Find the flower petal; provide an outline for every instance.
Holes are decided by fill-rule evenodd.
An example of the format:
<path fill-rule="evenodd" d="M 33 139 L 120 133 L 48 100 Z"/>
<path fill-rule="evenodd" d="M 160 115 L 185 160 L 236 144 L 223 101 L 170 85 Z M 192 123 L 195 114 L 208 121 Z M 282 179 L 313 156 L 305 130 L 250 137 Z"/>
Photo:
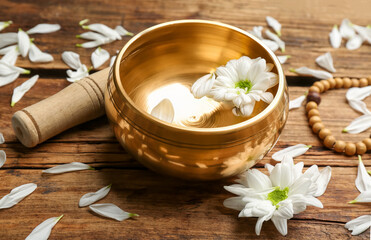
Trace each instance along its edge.
<path fill-rule="evenodd" d="M 172 124 L 174 117 L 175 114 L 173 105 L 169 99 L 166 98 L 164 99 L 152 109 L 151 114 L 153 116 L 161 120 Z"/>
<path fill-rule="evenodd" d="M 295 99 L 290 101 L 289 104 L 289 110 L 296 109 L 296 108 L 300 108 L 302 105 L 302 104 L 306 98 L 306 96 L 304 95 L 301 96 Z"/>
<path fill-rule="evenodd" d="M 12 44 L 18 43 L 18 34 L 16 33 L 4 33 L 0 34 L 0 48 L 2 48 Z"/>
<path fill-rule="evenodd" d="M 103 35 L 95 32 L 85 32 L 79 35 L 76 35 L 76 38 L 79 38 L 89 40 L 94 40 L 92 41 L 99 40 L 103 40 L 107 38 Z"/>
<path fill-rule="evenodd" d="M 371 190 L 371 177 L 368 173 L 363 163 L 361 156 L 358 156 L 359 160 L 358 170 L 357 177 L 355 181 L 355 184 L 357 188 L 360 192 L 368 191 Z"/>
<path fill-rule="evenodd" d="M 16 45 L 13 45 L 5 47 L 1 49 L 0 50 L 0 55 L 4 55 L 9 52 L 18 49 L 18 46 Z"/>
<path fill-rule="evenodd" d="M 319 79 L 329 79 L 334 77 L 329 73 L 325 71 L 320 70 L 316 70 L 305 67 L 299 67 L 301 68 L 294 69 L 290 69 L 290 71 L 301 75 L 307 75 L 312 76 Z"/>
<path fill-rule="evenodd" d="M 69 70 L 67 70 L 67 76 L 68 74 L 67 80 L 70 82 L 75 82 L 82 79 L 83 78 L 88 76 L 89 74 L 90 69 L 87 69 L 86 65 L 83 65 L 75 71 Z"/>
<path fill-rule="evenodd" d="M 363 40 L 369 42 L 367 43 L 371 44 L 371 28 L 367 27 L 364 27 L 353 24 L 352 26 L 356 31 L 362 38 Z"/>
<path fill-rule="evenodd" d="M 94 204 L 89 206 L 90 209 L 94 212 L 100 215 L 105 217 L 114 219 L 118 221 L 122 221 L 131 217 L 138 216 L 137 214 L 129 213 L 124 211 L 120 208 L 113 204 L 107 203 L 103 203 L 105 204 Z"/>
<path fill-rule="evenodd" d="M 356 203 L 360 202 L 367 203 L 371 203 L 371 190 L 366 190 L 368 191 L 364 191 L 359 194 L 356 199 L 350 202 L 351 203 Z"/>
<path fill-rule="evenodd" d="M 281 64 L 283 64 L 290 58 L 292 57 L 289 55 L 285 55 L 283 56 L 277 56 L 277 57 L 279 60 Z"/>
<path fill-rule="evenodd" d="M 272 184 L 268 176 L 256 169 L 249 169 L 246 174 L 246 180 L 249 188 L 252 188 L 258 191 L 262 191 L 268 188 L 272 188 Z"/>
<path fill-rule="evenodd" d="M 0 168 L 5 164 L 6 160 L 6 154 L 4 150 L 0 150 Z"/>
<path fill-rule="evenodd" d="M 343 19 L 339 29 L 340 31 L 341 36 L 346 39 L 350 39 L 354 37 L 355 35 L 355 31 L 352 26 L 352 24 L 349 19 Z"/>
<path fill-rule="evenodd" d="M 29 59 L 33 62 L 50 62 L 54 60 L 52 55 L 49 54 L 41 51 L 35 44 L 31 43 L 29 53 Z"/>
<path fill-rule="evenodd" d="M 1 87 L 10 83 L 11 83 L 17 79 L 20 74 L 19 72 L 14 72 L 10 74 L 5 76 L 1 76 L 1 73 L 0 76 L 0 87 Z"/>
<path fill-rule="evenodd" d="M 14 66 L 2 60 L 0 60 L 0 76 L 6 76 L 14 73 L 17 72 L 21 74 L 29 74 L 30 72 L 29 70 Z"/>
<path fill-rule="evenodd" d="M 197 98 L 201 98 L 204 96 L 210 95 L 209 94 L 209 93 L 214 84 L 215 80 L 215 74 L 208 74 L 200 78 L 192 85 L 191 90 L 192 94 Z"/>
<path fill-rule="evenodd" d="M 284 236 L 286 236 L 288 232 L 287 227 L 287 219 L 274 216 L 271 219 L 275 226 L 278 231 Z"/>
<path fill-rule="evenodd" d="M 11 191 L 11 192 L 0 199 L 0 209 L 8 208 L 12 207 L 18 203 L 33 192 L 37 187 L 37 185 L 33 183 L 29 183 L 17 187 L 12 190 Z"/>
<path fill-rule="evenodd" d="M 70 67 L 75 70 L 79 69 L 82 65 L 79 54 L 76 53 L 71 51 L 64 51 L 62 54 L 62 60 Z"/>
<path fill-rule="evenodd" d="M 371 215 L 363 215 L 346 223 L 344 227 L 351 231 L 352 231 L 352 235 L 357 235 L 367 230 L 371 225 Z"/>
<path fill-rule="evenodd" d="M 4 138 L 3 133 L 0 133 L 0 144 L 1 144 L 5 143 L 5 139 Z"/>
<path fill-rule="evenodd" d="M 371 127 L 371 115 L 362 115 L 351 122 L 348 126 L 343 129 L 343 132 L 348 133 L 356 134 L 364 131 Z"/>
<path fill-rule="evenodd" d="M 331 178 L 331 167 L 328 166 L 326 167 L 320 171 L 320 175 L 318 177 L 316 181 L 317 186 L 317 190 L 314 195 L 315 197 L 319 197 L 319 196 L 323 195 L 327 188 L 329 182 Z"/>
<path fill-rule="evenodd" d="M 73 163 L 64 164 L 53 167 L 42 171 L 44 173 L 56 174 L 68 172 L 84 170 L 93 170 L 95 169 L 86 164 L 78 162 L 71 162 Z"/>
<path fill-rule="evenodd" d="M 115 30 L 119 35 L 124 36 L 133 36 L 134 34 L 128 31 L 123 27 L 119 25 L 120 26 L 116 26 Z"/>
<path fill-rule="evenodd" d="M 246 204 L 247 203 L 243 202 L 243 197 L 232 197 L 225 200 L 224 199 L 223 205 L 228 208 L 240 211 L 243 210 Z"/>
<path fill-rule="evenodd" d="M 100 67 L 102 65 L 108 60 L 110 56 L 109 52 L 99 47 L 92 53 L 91 57 L 91 61 L 93 65 L 94 68 L 96 69 Z"/>
<path fill-rule="evenodd" d="M 39 24 L 27 31 L 28 34 L 42 33 L 40 34 L 49 33 L 55 32 L 59 30 L 60 30 L 61 26 L 58 24 L 48 24 L 42 23 L 44 24 Z"/>
<path fill-rule="evenodd" d="M 14 66 L 17 60 L 20 53 L 17 46 L 16 45 L 14 46 L 9 46 L 12 48 L 9 48 L 9 49 L 1 59 L 0 61 L 3 62 L 8 63 L 6 64 Z M 1 73 L 0 73 L 1 76 L 3 74 Z"/>
<path fill-rule="evenodd" d="M 276 42 L 279 46 L 282 52 L 285 52 L 285 42 L 280 39 L 278 35 L 275 34 L 268 30 L 266 30 L 265 33 L 270 39 Z"/>
<path fill-rule="evenodd" d="M 357 35 L 355 35 L 355 36 L 349 39 L 346 44 L 346 48 L 349 50 L 355 50 L 361 47 L 361 46 L 363 42 L 363 40 L 361 36 Z"/>
<path fill-rule="evenodd" d="M 328 52 L 316 58 L 315 62 L 321 67 L 327 70 L 328 71 L 332 72 L 336 72 L 336 69 L 334 68 L 333 61 L 331 54 Z"/>
<path fill-rule="evenodd" d="M 332 30 L 329 35 L 330 41 L 331 44 L 333 48 L 339 48 L 341 44 L 342 38 L 342 37 L 338 29 L 337 25 L 334 25 L 334 26 Z"/>
<path fill-rule="evenodd" d="M 269 26 L 273 29 L 274 29 L 274 30 L 279 37 L 281 36 L 281 24 L 274 18 L 270 16 L 268 16 L 267 15 L 266 20 Z"/>
<path fill-rule="evenodd" d="M 307 151 L 313 146 L 302 144 L 296 144 L 298 145 L 291 146 L 277 152 L 272 155 L 272 158 L 277 161 L 282 161 L 285 156 L 289 156 L 293 158 L 298 156 L 303 155 Z"/>
<path fill-rule="evenodd" d="M 83 207 L 88 206 L 99 200 L 103 199 L 109 192 L 111 188 L 111 184 L 107 186 L 106 186 L 95 192 L 88 193 L 84 195 L 80 198 L 79 205 L 79 207 Z"/>
<path fill-rule="evenodd" d="M 360 112 L 366 115 L 371 115 L 371 113 L 368 109 L 365 102 L 358 100 L 350 100 L 349 102 L 348 100 L 349 105 L 355 110 Z"/>
<path fill-rule="evenodd" d="M 53 217 L 48 219 L 44 221 L 40 224 L 29 234 L 25 240 L 47 240 L 49 237 L 51 233 L 52 228 L 54 227 L 63 216 L 62 214 L 61 216 L 57 217 Z"/>
<path fill-rule="evenodd" d="M 265 44 L 271 51 L 275 52 L 279 47 L 279 45 L 274 41 L 266 39 L 262 39 L 263 44 Z"/>
<path fill-rule="evenodd" d="M 349 89 L 346 94 L 346 97 L 348 101 L 351 100 L 362 100 L 371 95 L 371 86 L 368 86 L 364 87 L 360 87 L 362 88 L 354 87 Z"/>
<path fill-rule="evenodd" d="M 77 47 L 88 48 L 94 48 L 104 44 L 107 44 L 112 42 L 115 40 L 105 37 L 104 38 L 92 41 L 86 42 L 82 44 L 76 44 Z"/>
<path fill-rule="evenodd" d="M 114 30 L 111 28 L 103 24 L 97 23 L 96 24 L 84 25 L 81 27 L 84 29 L 86 29 L 94 31 L 99 33 L 105 36 L 110 39 L 115 40 L 120 40 L 122 39 L 119 33 Z"/>
<path fill-rule="evenodd" d="M 13 94 L 11 102 L 11 106 L 13 107 L 23 96 L 26 92 L 30 90 L 34 84 L 35 84 L 39 77 L 39 75 L 36 75 L 34 76 L 17 87 L 13 90 Z"/>
<path fill-rule="evenodd" d="M 1 31 L 13 23 L 11 20 L 10 21 L 2 22 L 0 22 L 0 31 Z"/>
<path fill-rule="evenodd" d="M 18 34 L 18 44 L 19 50 L 22 56 L 22 57 L 26 57 L 28 53 L 30 45 L 30 39 L 27 33 L 26 33 L 21 29 L 19 29 Z"/>

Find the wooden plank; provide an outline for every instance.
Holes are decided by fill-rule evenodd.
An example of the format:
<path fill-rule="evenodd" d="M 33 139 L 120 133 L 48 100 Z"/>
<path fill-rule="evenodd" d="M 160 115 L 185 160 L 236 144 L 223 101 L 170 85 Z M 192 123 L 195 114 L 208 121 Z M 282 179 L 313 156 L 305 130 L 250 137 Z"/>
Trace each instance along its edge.
<path fill-rule="evenodd" d="M 51 239 L 148 239 L 149 235 L 151 239 L 227 239 L 256 238 L 254 228 L 256 219 L 237 218 L 238 212 L 225 208 L 222 204 L 223 200 L 234 195 L 223 190 L 223 186 L 233 184 L 232 179 L 214 182 L 188 182 L 161 176 L 146 170 L 121 170 L 105 169 L 97 171 L 85 171 L 55 175 L 43 175 L 40 170 L 8 170 L 0 169 L 0 196 L 7 194 L 13 187 L 30 182 L 38 183 L 38 188 L 35 192 L 13 208 L 1 210 L 0 214 L 1 224 L 0 239 L 23 239 L 39 223 L 47 218 L 64 214 L 64 218 L 57 224 L 52 233 Z M 308 239 L 309 234 L 314 239 L 332 239 L 349 238 L 350 234 L 343 226 L 345 222 L 361 215 L 369 213 L 369 206 L 365 204 L 346 204 L 359 194 L 354 185 L 357 169 L 351 168 L 334 167 L 331 181 L 325 194 L 318 199 L 325 205 L 323 209 L 311 207 L 288 222 L 289 233 L 287 238 L 281 237 L 271 222 L 264 223 L 261 238 L 293 239 Z M 111 193 L 99 203 L 114 203 L 127 211 L 136 213 L 140 215 L 137 219 L 118 222 L 96 216 L 90 213 L 87 208 L 78 208 L 79 198 L 84 194 L 98 189 L 112 183 Z M 365 239 L 370 233 L 367 231 L 354 239 Z"/>
<path fill-rule="evenodd" d="M 246 3 L 236 0 L 227 1 L 215 0 L 191 0 L 186 2 L 179 0 L 164 3 L 160 0 L 151 1 L 147 0 L 121 1 L 112 2 L 107 0 L 97 1 L 62 2 L 54 0 L 47 3 L 36 1 L 24 3 L 3 1 L 0 13 L 3 19 L 12 19 L 15 23 L 2 32 L 17 31 L 20 27 L 26 30 L 39 23 L 45 22 L 58 23 L 62 25 L 62 29 L 57 32 L 45 35 L 34 35 L 36 44 L 44 51 L 51 53 L 55 59 L 54 63 L 40 64 L 31 63 L 26 59 L 19 59 L 18 66 L 35 69 L 68 69 L 61 59 L 60 55 L 63 51 L 70 50 L 80 53 L 83 64 L 91 65 L 89 58 L 94 49 L 84 49 L 76 48 L 74 44 L 84 42 L 74 37 L 83 32 L 78 23 L 81 19 L 88 18 L 92 21 L 106 24 L 111 27 L 122 24 L 129 30 L 137 33 L 155 24 L 177 19 L 204 19 L 224 22 L 247 30 L 258 25 L 266 26 L 265 18 L 268 14 L 277 18 L 282 24 L 282 38 L 287 44 L 286 53 L 293 57 L 283 66 L 287 75 L 294 75 L 287 70 L 293 67 L 307 66 L 317 68 L 314 62 L 316 57 L 328 51 L 333 54 L 337 71 L 336 76 L 371 76 L 368 63 L 371 61 L 370 46 L 366 45 L 355 51 L 346 50 L 344 46 L 339 49 L 332 49 L 328 40 L 328 35 L 334 24 L 340 24 L 343 18 L 349 18 L 355 23 L 361 25 L 370 24 L 371 20 L 368 13 L 365 9 L 371 9 L 371 2 L 366 0 L 348 1 L 342 0 L 293 2 L 289 0 L 278 1 L 258 0 L 252 0 Z M 104 46 L 112 55 L 124 45 L 130 38 L 126 37 L 124 39 Z M 282 55 L 278 50 L 276 55 Z M 108 66 L 107 62 L 102 68 Z M 26 9 L 20 12 L 19 9 Z"/>

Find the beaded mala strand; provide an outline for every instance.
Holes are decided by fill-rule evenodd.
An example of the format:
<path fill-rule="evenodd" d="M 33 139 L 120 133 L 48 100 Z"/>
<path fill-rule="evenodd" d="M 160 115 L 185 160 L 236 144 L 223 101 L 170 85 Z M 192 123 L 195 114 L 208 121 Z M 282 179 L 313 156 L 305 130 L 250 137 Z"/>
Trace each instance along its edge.
<path fill-rule="evenodd" d="M 370 137 L 356 143 L 349 142 L 345 142 L 340 140 L 336 140 L 329 129 L 325 127 L 321 120 L 319 111 L 318 110 L 318 106 L 321 102 L 321 98 L 320 94 L 330 89 L 348 88 L 355 87 L 363 87 L 371 85 L 371 77 L 366 78 L 357 79 L 343 78 L 339 78 L 323 80 L 315 82 L 309 89 L 307 97 L 306 110 L 309 124 L 312 128 L 313 132 L 321 139 L 326 147 L 340 153 L 344 153 L 349 156 L 357 154 L 360 155 L 365 153 L 371 150 L 371 138 Z"/>

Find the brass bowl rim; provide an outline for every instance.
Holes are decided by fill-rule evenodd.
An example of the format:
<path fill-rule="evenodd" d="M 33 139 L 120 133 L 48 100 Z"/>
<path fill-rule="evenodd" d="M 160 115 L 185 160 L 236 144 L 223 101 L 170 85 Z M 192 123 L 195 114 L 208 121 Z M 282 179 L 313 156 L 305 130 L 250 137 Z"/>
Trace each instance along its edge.
<path fill-rule="evenodd" d="M 130 104 L 136 113 L 141 115 L 151 121 L 157 124 L 181 131 L 199 133 L 222 134 L 236 131 L 250 126 L 260 121 L 270 114 L 278 104 L 284 93 L 285 89 L 285 81 L 283 69 L 276 55 L 257 38 L 251 34 L 241 29 L 228 24 L 209 20 L 191 19 L 185 20 L 178 20 L 161 23 L 146 29 L 137 34 L 126 43 L 117 56 L 117 58 L 113 66 L 114 81 L 120 95 L 125 98 L 128 104 Z M 125 52 L 130 46 L 135 41 L 142 36 L 152 31 L 166 26 L 180 24 L 185 24 L 183 23 L 208 24 L 228 28 L 243 34 L 252 39 L 268 52 L 273 61 L 278 73 L 278 88 L 275 96 L 272 102 L 261 112 L 257 115 L 245 121 L 235 124 L 223 127 L 209 128 L 185 127 L 169 123 L 156 118 L 142 109 L 138 108 L 126 92 L 120 81 L 120 73 L 119 71 L 121 60 Z"/>

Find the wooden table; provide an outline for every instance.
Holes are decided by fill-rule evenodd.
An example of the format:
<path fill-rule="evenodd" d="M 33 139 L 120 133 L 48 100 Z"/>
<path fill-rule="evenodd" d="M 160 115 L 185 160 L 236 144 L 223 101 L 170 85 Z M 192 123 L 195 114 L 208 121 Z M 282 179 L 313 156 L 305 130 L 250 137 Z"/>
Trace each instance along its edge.
<path fill-rule="evenodd" d="M 13 89 L 29 77 L 24 75 L 13 83 L 0 88 L 0 132 L 4 133 L 6 143 L 0 146 L 8 155 L 7 162 L 0 170 L 0 196 L 7 194 L 14 187 L 31 182 L 39 185 L 35 192 L 13 208 L 0 210 L 0 239 L 23 239 L 40 223 L 48 218 L 65 214 L 64 218 L 53 229 L 50 239 L 250 239 L 348 239 L 352 236 L 344 227 L 345 222 L 362 215 L 370 213 L 370 204 L 359 204 L 353 205 L 346 203 L 359 195 L 354 183 L 357 172 L 358 158 L 333 153 L 325 148 L 308 127 L 303 108 L 291 111 L 286 126 L 275 148 L 255 167 L 262 170 L 265 163 L 276 164 L 271 158 L 272 153 L 289 146 L 300 143 L 310 144 L 314 147 L 294 161 L 303 161 L 306 167 L 314 164 L 332 167 L 332 178 L 325 194 L 318 199 L 325 205 L 323 209 L 311 207 L 288 221 L 288 237 L 282 237 L 271 222 L 264 223 L 260 237 L 256 236 L 254 230 L 256 218 L 237 218 L 239 212 L 223 207 L 222 201 L 233 195 L 224 190 L 223 186 L 233 183 L 234 178 L 213 182 L 188 182 L 169 178 L 152 172 L 143 167 L 124 151 L 115 138 L 105 118 L 97 119 L 67 131 L 33 149 L 27 149 L 18 142 L 11 127 L 10 119 L 14 112 L 54 94 L 68 85 L 65 71 L 68 67 L 61 61 L 61 53 L 66 50 L 78 52 L 83 63 L 90 65 L 90 56 L 93 50 L 76 48 L 74 44 L 83 42 L 74 36 L 83 32 L 77 22 L 88 17 L 92 23 L 97 22 L 113 27 L 122 23 L 128 30 L 137 33 L 155 24 L 177 19 L 204 19 L 220 21 L 248 30 L 257 25 L 266 26 L 265 17 L 270 14 L 283 24 L 282 39 L 287 43 L 286 52 L 293 57 L 283 66 L 290 86 L 290 100 L 304 94 L 315 79 L 295 76 L 288 69 L 304 66 L 318 68 L 314 61 L 316 57 L 328 51 L 332 53 L 337 71 L 334 76 L 362 77 L 371 75 L 371 46 L 365 45 L 354 51 L 346 50 L 344 46 L 339 49 L 332 49 L 327 38 L 333 24 L 340 24 L 343 18 L 348 18 L 360 25 L 371 24 L 370 14 L 371 4 L 369 0 L 294 1 L 286 0 L 252 0 L 248 1 L 228 0 L 173 0 L 71 1 L 47 0 L 39 1 L 15 1 L 1 0 L 0 20 L 13 20 L 14 24 L 2 32 L 15 32 L 19 28 L 28 29 L 39 23 L 59 23 L 63 27 L 60 31 L 45 35 L 34 35 L 36 44 L 44 51 L 51 53 L 55 59 L 51 64 L 35 64 L 19 57 L 17 65 L 31 70 L 32 74 L 40 74 L 40 80 L 14 108 L 9 105 Z M 355 135 L 342 134 L 341 129 L 359 115 L 348 106 L 345 99 L 345 89 L 330 91 L 324 95 L 320 110 L 324 122 L 339 139 L 356 141 L 368 136 L 370 131 Z M 112 190 L 102 202 L 111 202 L 130 212 L 138 213 L 140 217 L 120 222 L 99 217 L 90 213 L 87 208 L 78 208 L 78 201 L 83 194 L 94 191 L 112 182 Z M 85 171 L 49 176 L 43 175 L 40 170 L 72 161 L 83 162 L 95 167 L 97 171 Z M 104 46 L 112 55 L 130 39 L 126 37 L 122 40 Z M 365 166 L 371 169 L 371 158 L 369 153 L 363 156 Z M 367 239 L 371 233 L 367 231 L 354 239 Z M 371 97 L 365 100 L 371 107 Z"/>

